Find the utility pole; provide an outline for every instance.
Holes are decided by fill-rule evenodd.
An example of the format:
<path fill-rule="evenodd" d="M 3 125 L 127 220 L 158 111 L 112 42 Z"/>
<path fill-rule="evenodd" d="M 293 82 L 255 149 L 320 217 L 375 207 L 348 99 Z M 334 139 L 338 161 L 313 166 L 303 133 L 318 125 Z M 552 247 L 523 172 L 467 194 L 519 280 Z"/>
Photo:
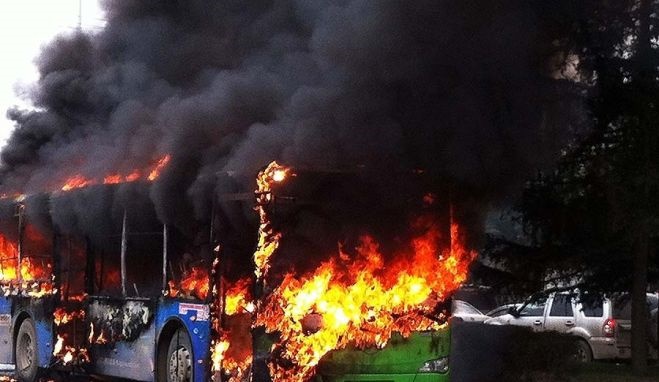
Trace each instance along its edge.
<path fill-rule="evenodd" d="M 78 23 L 77 27 L 79 33 L 80 32 L 82 31 L 82 0 L 79 0 L 79 8 L 78 19 Z"/>

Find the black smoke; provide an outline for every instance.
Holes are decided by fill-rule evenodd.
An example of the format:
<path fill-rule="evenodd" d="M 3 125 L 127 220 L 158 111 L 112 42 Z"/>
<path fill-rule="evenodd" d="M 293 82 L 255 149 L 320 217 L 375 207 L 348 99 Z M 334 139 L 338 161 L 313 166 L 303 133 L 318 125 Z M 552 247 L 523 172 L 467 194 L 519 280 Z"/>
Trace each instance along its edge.
<path fill-rule="evenodd" d="M 74 172 L 90 177 L 141 168 L 168 153 L 173 157 L 165 173 L 151 188 L 150 194 L 163 220 L 174 220 L 194 209 L 199 214 L 208 207 L 209 193 L 230 187 L 216 182 L 218 174 L 252 174 L 274 159 L 301 168 L 386 170 L 395 171 L 423 170 L 453 183 L 452 198 L 477 207 L 465 215 L 475 222 L 486 204 L 512 191 L 529 172 L 552 157 L 570 129 L 574 98 L 563 82 L 552 77 L 554 38 L 531 1 L 334 0 L 320 1 L 286 0 L 239 1 L 105 0 L 106 28 L 94 33 L 74 33 L 56 37 L 36 59 L 41 76 L 30 95 L 38 110 L 9 110 L 17 127 L 2 154 L 1 184 L 5 190 L 32 193 L 51 189 Z"/>

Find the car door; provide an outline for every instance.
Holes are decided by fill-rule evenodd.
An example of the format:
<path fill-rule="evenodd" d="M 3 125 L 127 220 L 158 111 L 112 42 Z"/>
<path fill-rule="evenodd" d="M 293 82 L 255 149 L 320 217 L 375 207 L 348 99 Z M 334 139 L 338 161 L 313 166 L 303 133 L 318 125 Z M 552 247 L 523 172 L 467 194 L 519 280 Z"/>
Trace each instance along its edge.
<path fill-rule="evenodd" d="M 544 321 L 545 309 L 547 304 L 548 296 L 544 294 L 539 294 L 534 296 L 521 307 L 517 315 L 512 317 L 508 323 L 512 325 L 523 326 L 532 328 L 535 331 L 542 331 L 544 328 Z"/>
<path fill-rule="evenodd" d="M 566 333 L 575 327 L 575 305 L 573 296 L 569 294 L 555 294 L 551 300 L 551 304 L 547 309 L 547 314 L 545 318 L 545 329 L 562 333 Z"/>

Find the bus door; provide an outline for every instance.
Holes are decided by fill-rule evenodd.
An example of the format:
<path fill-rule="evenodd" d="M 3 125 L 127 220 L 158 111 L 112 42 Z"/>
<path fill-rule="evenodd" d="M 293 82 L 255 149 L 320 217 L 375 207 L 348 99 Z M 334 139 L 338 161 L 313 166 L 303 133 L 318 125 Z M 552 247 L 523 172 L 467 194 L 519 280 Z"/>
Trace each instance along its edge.
<path fill-rule="evenodd" d="M 0 208 L 0 370 L 5 369 L 11 369 L 9 364 L 12 364 L 12 346 L 11 329 L 13 305 L 13 297 L 11 296 L 14 286 L 13 284 L 16 280 L 16 274 L 18 258 L 17 246 L 18 238 L 17 222 L 15 221 L 13 212 L 14 208 L 13 202 L 11 205 L 1 205 Z"/>
<path fill-rule="evenodd" d="M 149 214 L 142 210 L 132 212 L 126 209 L 114 234 L 92 240 L 95 279 L 95 294 L 88 297 L 88 311 L 87 318 L 89 322 L 88 339 L 93 372 L 103 375 L 125 378 L 141 381 L 154 381 L 155 366 L 154 359 L 156 339 L 155 315 L 158 298 L 161 294 L 161 278 L 163 243 L 163 226 L 157 222 L 154 216 L 150 219 L 146 218 Z"/>
<path fill-rule="evenodd" d="M 124 299 L 99 296 L 92 296 L 89 301 L 88 316 L 90 323 L 89 337 L 90 341 L 90 356 L 93 363 L 92 371 L 98 374 L 131 379 L 139 381 L 153 381 L 155 368 L 154 360 L 155 346 L 155 329 L 154 320 L 155 304 L 154 300 L 149 298 L 131 297 Z"/>

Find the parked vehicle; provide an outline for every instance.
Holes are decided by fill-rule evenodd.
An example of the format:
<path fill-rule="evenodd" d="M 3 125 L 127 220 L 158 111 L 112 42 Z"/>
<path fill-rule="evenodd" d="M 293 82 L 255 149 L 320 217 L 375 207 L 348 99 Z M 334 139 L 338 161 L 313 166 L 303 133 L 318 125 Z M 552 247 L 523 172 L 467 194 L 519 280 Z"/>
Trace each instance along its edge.
<path fill-rule="evenodd" d="M 514 325 L 530 327 L 535 331 L 554 331 L 579 337 L 578 346 L 578 355 L 581 361 L 589 361 L 593 359 L 606 359 L 629 358 L 631 354 L 630 332 L 631 328 L 630 315 L 631 309 L 625 301 L 625 297 L 608 298 L 591 300 L 567 293 L 541 293 L 533 295 L 519 307 L 509 307 L 507 313 L 485 320 L 485 324 L 502 325 Z M 648 303 L 649 309 L 656 305 L 656 295 L 648 294 Z M 656 321 L 651 332 L 651 337 L 656 339 Z M 651 355 L 656 358 L 656 350 Z M 656 320 L 656 308 L 654 316 Z"/>
<path fill-rule="evenodd" d="M 523 304 L 519 303 L 514 303 L 516 304 L 505 304 L 497 307 L 485 313 L 488 317 L 498 317 L 509 313 L 510 308 L 517 308 L 521 306 Z"/>
<path fill-rule="evenodd" d="M 616 337 L 617 341 L 617 346 L 625 351 L 625 358 L 629 357 L 631 353 L 631 298 L 627 293 L 616 297 L 613 306 L 613 317 L 615 318 L 617 325 Z M 657 294 L 649 294 L 645 295 L 648 308 L 649 317 L 648 324 L 648 339 L 651 344 L 650 349 L 656 352 L 657 340 L 657 312 L 658 298 Z M 656 359 L 657 354 L 653 355 Z"/>
<path fill-rule="evenodd" d="M 491 317 L 484 314 L 479 310 L 472 305 L 464 301 L 460 300 L 453 300 L 451 308 L 452 317 L 461 321 L 470 322 L 482 322 Z"/>

